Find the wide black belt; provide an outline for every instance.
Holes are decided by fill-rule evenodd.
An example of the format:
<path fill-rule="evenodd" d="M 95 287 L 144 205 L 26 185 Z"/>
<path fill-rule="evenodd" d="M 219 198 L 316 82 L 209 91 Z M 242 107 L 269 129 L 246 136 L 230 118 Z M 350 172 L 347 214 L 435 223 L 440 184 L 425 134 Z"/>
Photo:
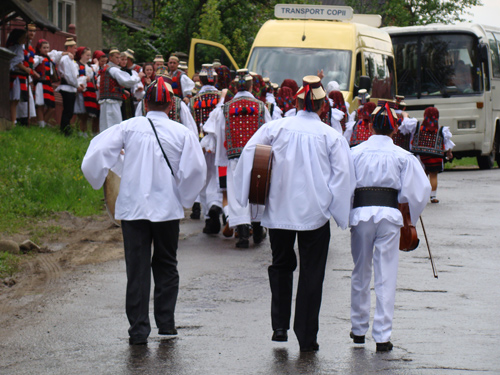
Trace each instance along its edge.
<path fill-rule="evenodd" d="M 353 208 L 361 207 L 366 206 L 382 206 L 389 207 L 398 208 L 398 190 L 390 188 L 380 187 L 364 187 L 355 189 L 355 193 L 354 197 Z"/>

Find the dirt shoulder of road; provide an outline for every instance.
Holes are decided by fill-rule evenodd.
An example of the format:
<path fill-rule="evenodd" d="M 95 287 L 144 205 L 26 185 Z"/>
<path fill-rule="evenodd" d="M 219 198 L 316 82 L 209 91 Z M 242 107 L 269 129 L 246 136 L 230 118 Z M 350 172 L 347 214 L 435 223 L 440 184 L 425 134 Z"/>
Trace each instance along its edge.
<path fill-rule="evenodd" d="M 7 316 L 13 311 L 26 308 L 40 297 L 50 291 L 57 283 L 50 282 L 60 278 L 66 273 L 70 272 L 79 266 L 99 263 L 122 258 L 123 254 L 123 241 L 120 227 L 114 224 L 106 213 L 97 216 L 87 217 L 75 217 L 67 212 L 57 213 L 54 218 L 38 224 L 41 230 L 45 228 L 58 228 L 56 233 L 50 233 L 43 237 L 38 245 L 42 248 L 39 253 L 30 253 L 21 256 L 20 271 L 11 278 L 0 280 L 0 316 Z M 3 239 L 8 239 L 20 243 L 30 238 L 28 233 L 19 233 L 11 236 L 2 236 Z"/>

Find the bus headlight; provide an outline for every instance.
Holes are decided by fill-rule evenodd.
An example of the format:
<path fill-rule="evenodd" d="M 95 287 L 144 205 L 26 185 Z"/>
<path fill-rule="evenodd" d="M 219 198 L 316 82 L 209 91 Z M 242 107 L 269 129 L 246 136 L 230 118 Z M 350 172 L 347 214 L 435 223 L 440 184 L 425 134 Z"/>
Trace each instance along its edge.
<path fill-rule="evenodd" d="M 458 120 L 457 128 L 460 129 L 475 129 L 476 127 L 476 125 L 475 120 L 460 120 L 459 122 Z"/>

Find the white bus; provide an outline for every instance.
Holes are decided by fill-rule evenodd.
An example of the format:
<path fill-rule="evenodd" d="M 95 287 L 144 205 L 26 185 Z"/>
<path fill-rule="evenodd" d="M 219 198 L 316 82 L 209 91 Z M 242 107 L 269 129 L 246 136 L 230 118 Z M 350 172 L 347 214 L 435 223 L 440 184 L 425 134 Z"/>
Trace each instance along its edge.
<path fill-rule="evenodd" d="M 500 28 L 489 27 L 476 24 L 467 24 L 449 25 L 434 24 L 423 26 L 399 27 L 383 28 L 391 35 L 396 63 L 397 89 L 399 95 L 404 95 L 408 113 L 422 121 L 424 109 L 434 105 L 440 112 L 439 124 L 443 126 L 449 126 L 456 146 L 453 151 L 456 158 L 474 156 L 481 169 L 488 169 L 492 167 L 495 160 L 500 161 L 499 147 L 500 141 L 500 60 L 499 56 Z"/>

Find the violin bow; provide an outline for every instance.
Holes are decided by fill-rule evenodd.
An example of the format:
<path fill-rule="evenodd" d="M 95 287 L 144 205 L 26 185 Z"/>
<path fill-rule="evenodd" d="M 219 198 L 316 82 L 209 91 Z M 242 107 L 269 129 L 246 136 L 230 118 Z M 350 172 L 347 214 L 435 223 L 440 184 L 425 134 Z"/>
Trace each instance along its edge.
<path fill-rule="evenodd" d="M 422 227 L 424 235 L 426 242 L 430 260 L 433 272 L 434 278 L 438 278 L 437 270 L 432 256 L 429 244 L 424 225 L 423 221 L 421 216 L 420 215 L 420 220 Z"/>

